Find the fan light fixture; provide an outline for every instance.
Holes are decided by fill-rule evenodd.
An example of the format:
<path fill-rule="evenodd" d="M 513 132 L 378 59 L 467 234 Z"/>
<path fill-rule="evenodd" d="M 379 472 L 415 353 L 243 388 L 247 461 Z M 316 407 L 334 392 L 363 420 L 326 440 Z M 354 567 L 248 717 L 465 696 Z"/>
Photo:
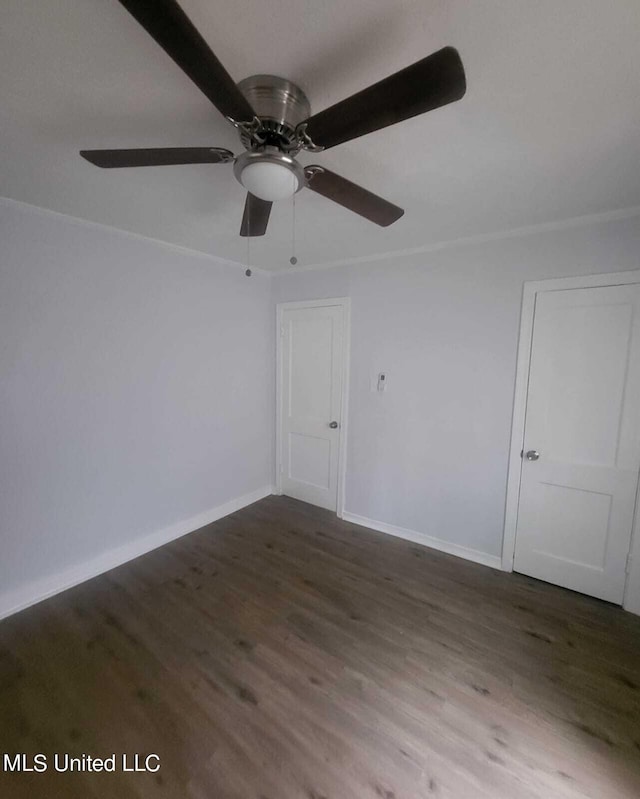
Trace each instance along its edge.
<path fill-rule="evenodd" d="M 255 196 L 266 201 L 275 201 L 285 199 L 292 196 L 298 188 L 297 178 L 285 167 L 277 163 L 261 162 L 247 165 L 241 173 L 241 184 Z"/>
<path fill-rule="evenodd" d="M 267 147 L 262 150 L 242 153 L 235 161 L 234 170 L 236 177 L 251 194 L 265 201 L 271 202 L 285 199 L 291 197 L 305 185 L 304 171 L 300 164 L 293 158 L 281 152 L 276 147 Z"/>

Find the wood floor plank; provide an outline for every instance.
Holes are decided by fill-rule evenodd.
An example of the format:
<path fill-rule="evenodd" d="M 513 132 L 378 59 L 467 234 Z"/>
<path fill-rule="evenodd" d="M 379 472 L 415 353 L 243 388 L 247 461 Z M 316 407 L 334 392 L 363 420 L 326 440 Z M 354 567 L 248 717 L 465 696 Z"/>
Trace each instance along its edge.
<path fill-rule="evenodd" d="M 34 796 L 195 799 L 490 799 L 629 799 L 640 796 L 640 620 L 610 605 L 515 574 L 506 574 L 338 520 L 332 513 L 283 497 L 271 497 L 0 623 L 0 753 L 138 754 L 158 753 L 162 763 L 159 773 L 0 773 L 0 795 L 10 799 Z"/>

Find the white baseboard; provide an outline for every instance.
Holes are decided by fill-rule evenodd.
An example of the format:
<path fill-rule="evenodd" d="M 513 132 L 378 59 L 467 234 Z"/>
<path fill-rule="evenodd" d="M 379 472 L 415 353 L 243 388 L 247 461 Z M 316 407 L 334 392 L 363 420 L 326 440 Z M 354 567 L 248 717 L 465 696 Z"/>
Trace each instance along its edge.
<path fill-rule="evenodd" d="M 342 516 L 343 520 L 349 522 L 410 541 L 499 570 L 501 569 L 501 558 L 467 547 L 442 540 L 420 532 L 378 521 L 345 511 Z"/>
<path fill-rule="evenodd" d="M 95 557 L 50 576 L 31 582 L 24 586 L 0 595 L 0 620 L 76 585 L 99 575 L 228 515 L 272 494 L 273 487 L 269 485 L 233 499 L 219 506 L 128 543 L 102 553 Z"/>

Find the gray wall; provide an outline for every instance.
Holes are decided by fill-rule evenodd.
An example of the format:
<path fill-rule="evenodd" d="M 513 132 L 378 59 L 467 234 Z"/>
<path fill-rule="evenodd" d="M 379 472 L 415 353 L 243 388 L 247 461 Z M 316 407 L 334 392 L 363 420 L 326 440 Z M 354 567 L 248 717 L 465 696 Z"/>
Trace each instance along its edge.
<path fill-rule="evenodd" d="M 500 555 L 522 285 L 526 279 L 640 269 L 640 226 L 635 218 L 318 271 L 245 278 L 242 269 L 122 233 L 0 200 L 0 546 L 0 611 L 5 596 L 75 568 L 166 529 L 269 486 L 273 479 L 275 302 L 348 295 L 352 300 L 351 386 L 346 496 L 346 511 L 495 556 Z M 371 392 L 371 379 L 381 370 L 389 375 L 386 394 Z"/>
<path fill-rule="evenodd" d="M 0 486 L 0 598 L 35 581 L 46 579 L 106 552 L 271 484 L 273 415 L 271 406 L 273 349 L 268 277 L 256 273 L 249 281 L 241 269 L 124 234 L 0 201 Z"/>
<path fill-rule="evenodd" d="M 352 297 L 351 379 L 346 492 L 346 511 L 496 556 L 501 552 L 509 445 L 523 281 L 572 275 L 640 269 L 640 223 L 634 218 L 447 249 L 405 257 L 316 271 L 278 275 L 273 279 L 273 302 L 343 296 Z M 371 378 L 381 371 L 388 372 L 387 392 L 381 395 L 371 391 Z"/>

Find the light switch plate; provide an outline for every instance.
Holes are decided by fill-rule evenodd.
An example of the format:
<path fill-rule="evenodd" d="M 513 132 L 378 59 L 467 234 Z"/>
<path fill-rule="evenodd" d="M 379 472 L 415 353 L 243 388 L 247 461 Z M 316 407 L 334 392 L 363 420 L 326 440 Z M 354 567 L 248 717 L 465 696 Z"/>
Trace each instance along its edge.
<path fill-rule="evenodd" d="M 384 372 L 377 372 L 371 375 L 370 384 L 370 391 L 373 393 L 382 393 L 386 390 L 388 382 L 388 374 L 385 370 Z"/>

